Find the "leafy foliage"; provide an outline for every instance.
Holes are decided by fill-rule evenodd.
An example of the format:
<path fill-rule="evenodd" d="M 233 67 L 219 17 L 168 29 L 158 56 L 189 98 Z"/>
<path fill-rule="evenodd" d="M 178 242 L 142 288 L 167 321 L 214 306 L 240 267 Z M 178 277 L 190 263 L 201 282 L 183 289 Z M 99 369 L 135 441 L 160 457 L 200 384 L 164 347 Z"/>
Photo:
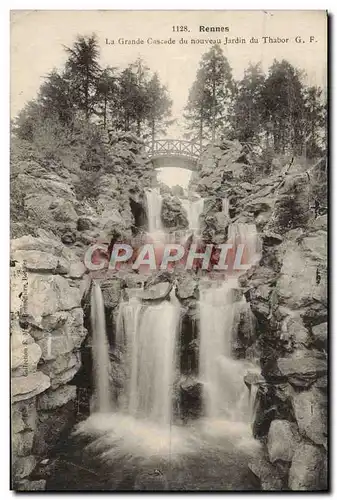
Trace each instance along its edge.
<path fill-rule="evenodd" d="M 233 81 L 231 70 L 228 62 L 219 46 L 213 46 L 201 59 L 195 80 L 191 87 L 185 111 L 185 118 L 188 132 L 187 136 L 200 142 L 211 139 L 212 143 L 223 136 L 245 143 L 262 146 L 266 151 L 271 151 L 275 154 L 303 155 L 308 158 L 316 158 L 323 154 L 326 137 L 326 108 L 322 89 L 314 86 L 310 88 L 304 84 L 304 73 L 295 68 L 286 60 L 274 61 L 266 76 L 262 70 L 260 64 L 250 64 L 244 73 L 244 77 L 237 82 Z"/>

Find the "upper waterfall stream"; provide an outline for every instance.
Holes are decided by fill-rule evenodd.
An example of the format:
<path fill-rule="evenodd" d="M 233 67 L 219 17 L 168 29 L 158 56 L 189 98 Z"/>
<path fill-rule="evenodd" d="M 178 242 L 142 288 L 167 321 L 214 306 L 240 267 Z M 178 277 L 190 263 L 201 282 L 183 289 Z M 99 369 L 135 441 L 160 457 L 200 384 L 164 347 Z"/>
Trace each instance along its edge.
<path fill-rule="evenodd" d="M 233 347 L 242 314 L 246 314 L 248 323 L 250 311 L 239 288 L 236 275 L 231 273 L 220 282 L 190 270 L 173 270 L 167 294 L 158 299 L 145 294 L 146 290 L 138 285 L 133 289 L 129 287 L 114 312 L 114 341 L 109 347 L 106 333 L 103 295 L 98 283 L 93 284 L 91 298 L 95 400 L 91 417 L 77 427 L 76 435 L 91 435 L 93 439 L 89 450 L 124 477 L 129 467 L 158 467 L 166 474 L 165 479 L 173 488 L 180 474 L 187 481 L 183 467 L 193 467 L 200 472 L 192 480 L 209 486 L 212 476 L 200 464 L 204 459 L 219 471 L 227 467 L 235 472 L 226 474 L 226 484 L 246 470 L 246 460 L 258 447 L 251 434 L 252 400 L 243 379 L 247 369 L 256 369 L 251 362 L 236 358 Z M 198 343 L 196 364 L 198 374 L 193 375 L 181 373 L 181 357 L 188 349 L 182 350 L 182 317 L 190 309 L 176 297 L 177 278 L 189 272 L 198 285 L 199 299 L 195 300 L 193 321 Z M 163 199 L 159 189 L 147 189 L 146 194 L 148 221 L 147 242 L 154 242 L 156 256 L 160 254 L 168 236 L 163 229 L 161 213 Z M 228 240 L 235 248 L 242 243 L 245 247 L 244 259 L 255 261 L 259 256 L 259 244 L 255 226 L 231 224 L 228 233 Z M 201 386 L 202 410 L 195 420 L 182 418 L 182 383 Z M 181 198 L 181 202 L 187 214 L 192 237 L 200 238 L 200 217 L 204 208 L 204 199 Z M 223 206 L 228 216 L 228 201 Z M 145 277 L 138 275 L 144 284 Z M 242 462 L 235 462 L 237 455 Z"/>

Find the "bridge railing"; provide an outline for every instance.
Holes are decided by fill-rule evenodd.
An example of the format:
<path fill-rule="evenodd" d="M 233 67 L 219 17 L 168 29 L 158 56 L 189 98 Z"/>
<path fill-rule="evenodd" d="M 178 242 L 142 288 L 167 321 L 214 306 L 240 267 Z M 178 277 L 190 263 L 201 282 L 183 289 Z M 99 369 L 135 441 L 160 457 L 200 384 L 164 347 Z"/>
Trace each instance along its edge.
<path fill-rule="evenodd" d="M 191 157 L 197 159 L 199 158 L 201 151 L 200 144 L 195 142 L 181 140 L 167 139 L 162 139 L 158 140 L 152 141 L 145 145 L 145 150 L 151 157 L 156 156 L 172 156 L 179 155 Z"/>

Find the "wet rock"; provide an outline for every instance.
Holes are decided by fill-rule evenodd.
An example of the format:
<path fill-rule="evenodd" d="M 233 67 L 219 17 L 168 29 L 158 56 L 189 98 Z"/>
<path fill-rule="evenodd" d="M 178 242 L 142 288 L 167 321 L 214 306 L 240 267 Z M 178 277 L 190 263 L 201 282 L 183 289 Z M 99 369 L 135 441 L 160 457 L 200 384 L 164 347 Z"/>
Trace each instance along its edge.
<path fill-rule="evenodd" d="M 326 241 L 317 243 L 316 247 L 308 249 L 308 244 L 300 233 L 294 241 L 295 234 L 291 237 L 289 232 L 289 239 L 283 243 L 285 251 L 283 258 L 280 278 L 277 283 L 277 290 L 280 303 L 285 304 L 290 308 L 294 310 L 312 306 L 312 304 L 327 304 L 327 287 L 326 264 L 326 256 L 321 251 L 321 247 L 326 245 Z"/>
<path fill-rule="evenodd" d="M 312 328 L 312 334 L 314 338 L 314 340 L 317 345 L 317 346 L 326 348 L 327 347 L 328 335 L 328 325 L 326 322 L 320 324 L 313 327 Z"/>
<path fill-rule="evenodd" d="M 162 282 L 154 285 L 152 285 L 145 289 L 141 295 L 142 300 L 164 300 L 168 298 L 172 289 L 172 283 L 166 282 Z"/>
<path fill-rule="evenodd" d="M 269 462 L 264 456 L 258 455 L 248 463 L 248 467 L 259 480 L 261 485 L 261 489 L 265 491 L 279 491 L 283 490 L 283 481 L 276 467 Z"/>
<path fill-rule="evenodd" d="M 69 434 L 75 423 L 76 415 L 75 404 L 74 397 L 66 403 L 64 397 L 61 405 L 55 408 L 48 410 L 43 410 L 39 409 L 38 414 L 38 424 L 34 439 L 33 452 L 36 455 L 41 457 L 50 455 L 51 450 L 59 443 L 61 434 Z M 53 466 L 53 462 L 51 459 L 45 469 L 45 474 L 41 477 L 44 478 L 48 476 L 48 468 L 52 473 Z M 34 471 L 32 479 L 40 479 L 38 471 Z M 58 389 L 56 392 L 60 393 L 60 389 Z M 63 386 L 67 388 L 72 386 Z"/>
<path fill-rule="evenodd" d="M 326 360 L 319 355 L 320 354 L 309 350 L 297 350 L 287 357 L 279 358 L 277 361 L 277 365 L 281 375 L 288 378 L 293 385 L 304 387 L 312 383 L 320 376 L 326 374 L 327 370 L 327 365 Z"/>
<path fill-rule="evenodd" d="M 17 377 L 13 378 L 11 386 L 12 392 L 12 401 L 13 403 L 24 400 L 29 399 L 43 392 L 50 387 L 50 378 L 41 372 L 36 372 L 30 374 L 26 376 Z"/>
<path fill-rule="evenodd" d="M 298 437 L 294 431 L 294 426 L 290 424 L 290 422 L 286 420 L 273 420 L 271 424 L 269 429 L 267 447 L 270 461 L 273 463 L 278 460 L 281 460 L 287 462 L 291 462 L 298 439 Z"/>
<path fill-rule="evenodd" d="M 73 232 L 67 232 L 63 234 L 62 233 L 61 239 L 62 243 L 63 243 L 66 245 L 72 245 L 76 240 L 76 234 Z"/>
<path fill-rule="evenodd" d="M 41 322 L 42 317 L 53 314 L 58 311 L 69 310 L 80 306 L 80 294 L 78 289 L 74 287 L 70 287 L 67 279 L 57 275 L 30 275 L 28 282 L 28 287 L 27 306 L 26 313 L 36 321 Z"/>
<path fill-rule="evenodd" d="M 291 346 L 291 351 L 294 346 L 301 345 L 305 346 L 309 344 L 309 331 L 304 325 L 302 320 L 299 316 L 295 315 L 290 315 L 285 318 L 282 324 L 281 329 L 281 340 L 286 342 L 287 344 Z"/>
<path fill-rule="evenodd" d="M 24 262 L 25 267 L 28 271 L 39 272 L 45 272 L 49 271 L 51 273 L 61 271 L 61 273 L 66 273 L 69 266 L 68 262 L 64 258 L 55 256 L 49 253 L 35 250 L 18 250 L 12 253 L 12 258 L 20 262 Z"/>
<path fill-rule="evenodd" d="M 46 488 L 46 480 L 42 479 L 38 480 L 27 480 L 19 481 L 16 486 L 15 489 L 17 491 L 44 491 Z"/>
<path fill-rule="evenodd" d="M 80 231 L 90 230 L 92 227 L 92 223 L 90 219 L 85 217 L 79 217 L 77 221 L 77 230 Z"/>
<path fill-rule="evenodd" d="M 192 376 L 182 376 L 179 383 L 180 393 L 180 415 L 183 420 L 188 419 L 195 419 L 200 417 L 202 412 L 202 393 L 203 387 L 202 383 Z"/>
<path fill-rule="evenodd" d="M 288 485 L 290 490 L 295 491 L 312 491 L 326 488 L 326 485 L 322 484 L 322 468 L 324 457 L 322 449 L 310 444 L 304 443 L 300 443 L 295 450 L 289 473 Z"/>
<path fill-rule="evenodd" d="M 107 279 L 99 283 L 102 291 L 104 302 L 105 307 L 109 310 L 113 309 L 118 306 L 121 298 L 121 292 L 123 284 L 121 280 L 117 279 Z"/>
<path fill-rule="evenodd" d="M 279 245 L 283 240 L 282 236 L 276 233 L 274 233 L 270 231 L 266 231 L 262 234 L 261 238 L 262 237 L 263 244 L 267 246 L 272 246 Z"/>
<path fill-rule="evenodd" d="M 301 174 L 287 175 L 279 187 L 273 215 L 272 225 L 282 233 L 286 230 L 299 227 L 304 227 L 309 221 L 311 216 L 309 208 L 310 196 L 310 186 L 308 182 L 308 178 L 306 173 Z"/>
<path fill-rule="evenodd" d="M 182 205 L 181 200 L 177 196 L 173 196 L 165 195 L 163 199 L 161 215 L 163 226 L 168 229 L 173 230 L 185 229 L 188 228 L 188 222 L 186 213 Z"/>
<path fill-rule="evenodd" d="M 50 332 L 39 340 L 37 342 L 41 348 L 42 352 L 42 359 L 45 361 L 55 360 L 57 357 L 78 349 L 81 345 L 87 333 L 86 329 L 83 326 L 83 310 L 80 308 L 75 308 L 68 313 L 67 321 L 59 328 Z"/>
<path fill-rule="evenodd" d="M 323 391 L 327 391 L 328 384 L 328 380 L 327 376 L 323 376 L 323 377 L 318 378 L 316 382 L 313 385 L 313 387 L 317 387 L 319 389 Z"/>
<path fill-rule="evenodd" d="M 198 280 L 187 274 L 186 274 L 178 278 L 176 285 L 176 290 L 175 292 L 178 299 L 184 303 L 187 299 L 197 300 L 199 295 L 198 284 Z"/>
<path fill-rule="evenodd" d="M 23 344 L 13 349 L 13 345 L 12 343 L 11 361 L 12 375 L 13 377 L 22 376 L 27 376 L 29 373 L 36 372 L 38 363 L 41 357 L 42 351 L 38 344 L 32 343 L 27 345 Z"/>
<path fill-rule="evenodd" d="M 249 191 L 247 192 L 253 191 L 254 187 L 251 183 L 247 182 L 243 182 L 242 184 L 241 182 L 241 187 L 247 191 Z"/>
<path fill-rule="evenodd" d="M 24 431 L 35 431 L 36 427 L 37 414 L 36 409 L 36 399 L 35 397 L 25 400 L 12 404 L 12 413 L 11 411 L 12 419 L 12 433 L 18 433 Z"/>
<path fill-rule="evenodd" d="M 81 362 L 78 354 L 72 352 L 62 355 L 58 356 L 55 360 L 45 363 L 41 366 L 41 370 L 50 377 L 51 381 L 51 389 L 55 389 L 71 380 L 79 370 L 81 366 Z"/>
<path fill-rule="evenodd" d="M 311 388 L 310 390 L 297 393 L 294 393 L 291 398 L 295 416 L 300 433 L 308 438 L 315 444 L 320 445 L 327 446 L 327 404 L 326 395 L 316 388 Z"/>
<path fill-rule="evenodd" d="M 12 433 L 12 442 L 11 440 L 12 447 L 12 451 L 15 456 L 19 456 L 23 457 L 28 456 L 31 452 L 33 444 L 34 435 L 34 431 L 24 431 L 17 433 Z"/>
<path fill-rule="evenodd" d="M 70 401 L 76 399 L 76 386 L 68 385 L 64 385 L 66 386 L 62 386 L 55 390 L 50 389 L 39 397 L 37 401 L 37 406 L 38 410 L 51 410 L 63 406 Z"/>
<path fill-rule="evenodd" d="M 267 384 L 264 378 L 261 374 L 259 370 L 254 371 L 252 370 L 248 370 L 246 374 L 244 376 L 244 382 L 249 389 L 253 386 L 259 386 Z"/>
<path fill-rule="evenodd" d="M 35 237 L 30 235 L 26 235 L 19 238 L 13 239 L 11 242 L 11 251 L 13 254 L 18 251 L 33 251 L 38 253 L 42 253 L 53 254 L 57 256 L 61 256 L 63 248 L 63 245 L 55 239 L 39 237 Z"/>
<path fill-rule="evenodd" d="M 138 491 L 164 491 L 169 489 L 168 481 L 165 475 L 158 469 L 154 469 L 149 471 L 143 472 L 137 475 L 135 481 L 134 485 L 133 490 Z"/>
<path fill-rule="evenodd" d="M 67 277 L 74 279 L 81 279 L 87 270 L 85 266 L 81 261 L 76 261 L 78 262 L 71 262 L 70 265 Z"/>
<path fill-rule="evenodd" d="M 12 468 L 13 475 L 13 479 L 15 480 L 19 480 L 29 476 L 30 474 L 33 470 L 36 464 L 36 460 L 35 456 L 31 455 L 23 457 L 18 457 L 13 459 L 13 470 Z"/>

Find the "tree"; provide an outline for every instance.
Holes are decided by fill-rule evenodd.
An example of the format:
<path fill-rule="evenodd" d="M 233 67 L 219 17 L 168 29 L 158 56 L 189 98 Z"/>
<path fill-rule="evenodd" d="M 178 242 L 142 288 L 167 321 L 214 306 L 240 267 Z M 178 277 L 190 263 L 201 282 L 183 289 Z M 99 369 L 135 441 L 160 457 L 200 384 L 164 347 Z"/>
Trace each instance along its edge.
<path fill-rule="evenodd" d="M 168 120 L 171 115 L 172 100 L 169 98 L 167 88 L 161 85 L 158 74 L 156 72 L 146 86 L 147 94 L 147 110 L 146 112 L 149 125 L 151 132 L 152 141 L 154 141 L 155 135 L 159 131 L 163 133 L 167 125 L 171 124 L 173 122 Z"/>
<path fill-rule="evenodd" d="M 88 37 L 82 36 L 78 36 L 72 48 L 65 47 L 68 57 L 66 64 L 66 71 L 74 85 L 77 107 L 84 112 L 87 121 L 94 112 L 94 105 L 96 101 L 97 82 L 101 73 L 101 69 L 99 63 L 99 47 L 96 35 Z"/>
<path fill-rule="evenodd" d="M 267 122 L 265 126 L 272 137 L 275 151 L 283 153 L 287 150 L 300 155 L 303 143 L 303 131 L 302 124 L 304 109 L 303 86 L 301 79 L 301 72 L 293 67 L 288 61 L 282 60 L 281 62 L 274 60 L 265 83 L 264 89 L 262 94 L 264 114 L 263 118 Z"/>
<path fill-rule="evenodd" d="M 210 50 L 203 55 L 199 65 L 196 79 L 190 91 L 186 111 L 185 117 L 188 123 L 188 128 L 193 134 L 197 133 L 201 141 L 203 135 L 212 137 L 210 138 L 214 143 L 217 133 L 222 132 L 228 122 L 230 105 L 233 97 L 234 85 L 231 68 L 219 45 L 214 45 Z M 195 129 L 198 125 L 198 131 Z"/>
<path fill-rule="evenodd" d="M 119 92 L 117 76 L 115 73 L 116 69 L 109 66 L 103 70 L 99 76 L 97 83 L 96 102 L 97 107 L 97 111 L 96 111 L 99 116 L 103 116 L 103 125 L 104 129 L 106 128 L 109 114 L 111 115 L 111 120 L 114 113 L 118 105 Z"/>
<path fill-rule="evenodd" d="M 260 62 L 255 65 L 249 64 L 248 68 L 245 70 L 243 79 L 237 83 L 236 92 L 231 115 L 230 120 L 233 131 L 234 137 L 241 142 L 251 142 L 259 136 L 263 129 L 263 121 L 262 94 L 265 80 L 265 76 L 261 68 Z"/>
<path fill-rule="evenodd" d="M 304 89 L 304 119 L 305 141 L 304 147 L 305 155 L 309 158 L 313 158 L 319 156 L 323 152 L 326 136 L 326 106 L 324 102 L 322 89 L 319 87 L 311 86 Z"/>
<path fill-rule="evenodd" d="M 132 70 L 131 64 L 124 70 L 123 70 L 118 80 L 120 90 L 119 111 L 118 109 L 123 130 L 125 131 L 129 131 L 136 120 L 135 102 L 138 97 L 137 79 L 135 74 Z"/>
<path fill-rule="evenodd" d="M 184 119 L 185 117 L 190 134 L 186 134 L 189 138 L 192 133 L 192 139 L 199 139 L 201 145 L 204 134 L 204 130 L 206 117 L 206 103 L 205 80 L 206 78 L 204 68 L 198 68 L 196 79 L 194 82 L 189 92 L 188 101 L 185 110 Z"/>
<path fill-rule="evenodd" d="M 72 86 L 70 75 L 65 72 L 59 73 L 54 69 L 46 78 L 46 80 L 40 88 L 38 96 L 38 102 L 44 111 L 44 115 L 50 117 L 56 115 L 62 124 L 68 125 L 74 120 L 74 104 L 76 100 L 74 88 Z"/>

